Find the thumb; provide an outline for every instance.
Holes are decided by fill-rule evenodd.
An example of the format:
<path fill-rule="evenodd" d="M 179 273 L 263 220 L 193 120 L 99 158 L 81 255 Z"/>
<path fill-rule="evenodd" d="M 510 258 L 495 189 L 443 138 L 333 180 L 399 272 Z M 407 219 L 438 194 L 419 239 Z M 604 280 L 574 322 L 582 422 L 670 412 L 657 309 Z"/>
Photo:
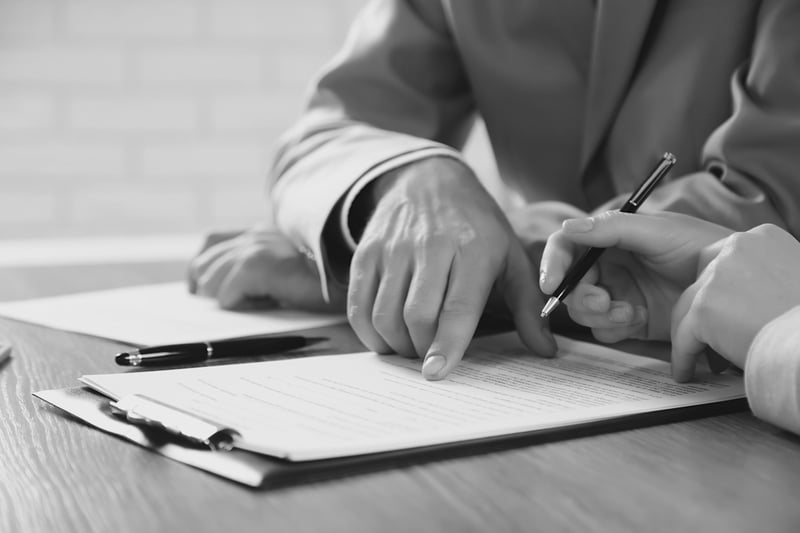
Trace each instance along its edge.
<path fill-rule="evenodd" d="M 545 357 L 554 357 L 556 353 L 556 343 L 549 329 L 549 322 L 540 316 L 544 300 L 541 293 L 534 283 L 533 270 L 523 250 L 518 245 L 510 250 L 505 270 L 502 277 L 502 284 L 503 296 L 511 313 L 518 333 L 524 344 L 536 354 Z"/>
<path fill-rule="evenodd" d="M 675 380 L 679 382 L 689 381 L 693 377 L 696 364 L 698 358 L 705 348 L 705 343 L 701 337 L 695 301 L 701 285 L 696 282 L 687 289 L 681 296 L 673 309 L 671 321 L 671 338 L 672 348 L 671 355 L 672 373 Z"/>

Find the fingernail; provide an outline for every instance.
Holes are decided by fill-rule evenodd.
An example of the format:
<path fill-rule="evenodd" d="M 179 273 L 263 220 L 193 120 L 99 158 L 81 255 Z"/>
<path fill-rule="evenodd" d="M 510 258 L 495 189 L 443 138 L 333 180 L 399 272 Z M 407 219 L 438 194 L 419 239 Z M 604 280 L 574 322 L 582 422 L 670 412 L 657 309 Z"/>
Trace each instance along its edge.
<path fill-rule="evenodd" d="M 422 368 L 423 377 L 427 379 L 440 379 L 439 373 L 443 370 L 446 365 L 447 361 L 443 355 L 437 354 L 429 354 L 425 359 Z"/>
<path fill-rule="evenodd" d="M 562 226 L 563 230 L 569 232 L 587 232 L 592 230 L 594 226 L 593 218 L 579 218 L 577 219 L 568 219 L 562 222 Z"/>
<path fill-rule="evenodd" d="M 544 286 L 547 280 L 547 275 L 546 271 L 542 270 L 541 269 L 539 276 L 539 283 L 540 287 Z"/>
<path fill-rule="evenodd" d="M 609 315 L 610 320 L 614 322 L 621 323 L 625 323 L 630 321 L 631 315 L 631 309 L 627 306 L 619 306 L 611 309 Z"/>

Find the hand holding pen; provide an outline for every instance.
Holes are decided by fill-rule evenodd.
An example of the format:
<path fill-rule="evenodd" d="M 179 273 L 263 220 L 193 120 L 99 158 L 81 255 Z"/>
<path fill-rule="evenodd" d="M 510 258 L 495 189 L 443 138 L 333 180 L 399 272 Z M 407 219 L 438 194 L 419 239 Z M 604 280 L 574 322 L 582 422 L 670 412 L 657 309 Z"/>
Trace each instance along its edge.
<path fill-rule="evenodd" d="M 570 294 L 606 249 L 593 247 L 588 249 L 578 261 L 570 268 L 541 311 L 541 317 L 547 317 Z M 660 181 L 669 171 L 676 162 L 676 158 L 670 153 L 665 153 L 654 169 L 632 194 L 619 211 L 626 213 L 635 213 Z"/>

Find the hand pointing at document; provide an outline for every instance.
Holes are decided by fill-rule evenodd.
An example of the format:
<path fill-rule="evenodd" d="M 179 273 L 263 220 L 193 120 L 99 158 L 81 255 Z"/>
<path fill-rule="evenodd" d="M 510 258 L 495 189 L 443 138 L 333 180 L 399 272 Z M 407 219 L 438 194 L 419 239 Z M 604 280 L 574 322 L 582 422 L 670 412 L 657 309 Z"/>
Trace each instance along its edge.
<path fill-rule="evenodd" d="M 555 344 L 546 324 L 538 315 L 544 299 L 537 287 L 534 271 L 519 241 L 498 206 L 469 169 L 455 159 L 436 157 L 410 164 L 380 178 L 373 188 L 377 201 L 352 259 L 347 307 L 350 323 L 363 343 L 375 352 L 424 357 L 423 374 L 427 380 L 443 379 L 463 357 L 492 291 L 507 305 L 521 339 L 535 354 L 552 357 L 555 353 Z"/>

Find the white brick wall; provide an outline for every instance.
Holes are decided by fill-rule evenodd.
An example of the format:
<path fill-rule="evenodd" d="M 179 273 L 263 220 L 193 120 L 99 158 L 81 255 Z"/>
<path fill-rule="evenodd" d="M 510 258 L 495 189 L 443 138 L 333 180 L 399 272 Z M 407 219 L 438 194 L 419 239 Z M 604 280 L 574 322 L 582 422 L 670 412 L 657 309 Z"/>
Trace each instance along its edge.
<path fill-rule="evenodd" d="M 131 133 L 142 132 L 180 132 L 191 133 L 197 129 L 199 122 L 199 103 L 176 97 L 161 97 L 156 95 L 75 97 L 66 103 L 66 120 L 67 128 L 79 132 L 108 132 L 112 133 L 127 132 Z"/>
<path fill-rule="evenodd" d="M 275 139 L 299 112 L 308 78 L 337 51 L 350 20 L 364 0 L 0 0 L 0 238 L 65 236 L 69 235 L 203 231 L 218 227 L 244 226 L 265 218 L 264 177 Z"/>
<path fill-rule="evenodd" d="M 49 129 L 53 128 L 55 124 L 55 99 L 46 93 L 34 94 L 19 91 L 0 94 L 0 130 L 10 134 Z"/>
<path fill-rule="evenodd" d="M 124 81 L 124 57 L 122 51 L 111 48 L 105 48 L 84 44 L 64 44 L 31 42 L 13 42 L 13 39 L 3 39 L 3 46 L 0 50 L 0 83 L 5 87 L 23 88 L 28 87 L 53 89 L 60 86 L 65 87 L 70 85 L 97 86 L 119 85 Z"/>
<path fill-rule="evenodd" d="M 109 179 L 119 179 L 125 172 L 125 149 L 120 143 L 98 140 L 75 140 L 62 138 L 48 139 L 31 137 L 17 140 L 9 138 L 0 143 L 0 176 L 4 183 L 21 182 L 15 185 L 20 187 L 26 183 L 36 182 L 37 178 L 61 178 L 65 181 L 70 178 L 78 177 L 102 180 Z"/>
<path fill-rule="evenodd" d="M 340 48 L 350 19 L 366 0 L 0 0 L 0 238 L 53 237 L 75 235 L 171 233 L 240 227 L 265 219 L 264 177 L 275 139 L 297 116 L 311 76 Z"/>
<path fill-rule="evenodd" d="M 196 0 L 67 0 L 64 4 L 60 19 L 60 24 L 66 34 L 75 38 L 128 39 L 138 40 L 152 38 L 179 40 L 195 37 L 198 33 L 200 14 Z M 26 0 L 33 3 L 38 0 Z"/>
<path fill-rule="evenodd" d="M 48 38 L 54 34 L 56 26 L 55 12 L 53 2 L 24 0 L 0 0 L 0 36 L 4 37 L 11 36 L 19 36 L 39 38 Z"/>
<path fill-rule="evenodd" d="M 259 181 L 267 165 L 268 148 L 261 142 L 242 139 L 244 140 L 201 140 L 193 142 L 179 141 L 168 141 L 145 145 L 142 152 L 142 176 L 156 179 L 185 178 L 191 180 L 195 178 L 218 178 L 221 185 L 232 179 L 246 179 L 250 177 L 257 177 Z"/>

